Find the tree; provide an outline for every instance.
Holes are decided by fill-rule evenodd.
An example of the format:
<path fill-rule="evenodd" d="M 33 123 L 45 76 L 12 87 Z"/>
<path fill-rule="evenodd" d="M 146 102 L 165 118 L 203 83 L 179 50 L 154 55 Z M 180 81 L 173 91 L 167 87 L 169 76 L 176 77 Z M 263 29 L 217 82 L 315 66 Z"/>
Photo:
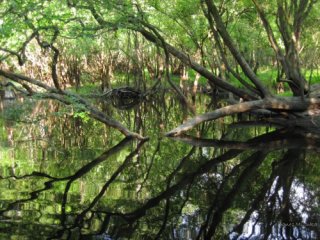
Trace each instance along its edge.
<path fill-rule="evenodd" d="M 301 73 L 301 67 L 299 55 L 301 48 L 301 38 L 303 23 L 308 16 L 311 10 L 313 5 L 316 1 L 311 0 L 311 1 L 306 0 L 300 1 L 285 1 L 281 0 L 277 1 L 276 10 L 277 8 L 276 17 L 278 30 L 281 35 L 281 39 L 284 45 L 284 50 L 280 48 L 279 44 L 275 37 L 273 30 L 262 8 L 256 0 L 253 0 L 258 14 L 265 29 L 270 43 L 275 52 L 276 56 L 282 67 L 286 75 L 286 77 L 290 87 L 295 95 L 303 95 L 308 92 L 308 85 Z"/>
<path fill-rule="evenodd" d="M 1 62 L 5 64 L 0 73 L 3 76 L 19 83 L 31 94 L 35 92 L 30 85 L 35 85 L 46 90 L 43 96 L 57 99 L 68 104 L 73 104 L 70 98 L 80 102 L 94 118 L 118 129 L 126 135 L 143 137 L 133 133 L 95 108 L 87 101 L 62 89 L 57 69 L 60 55 L 59 42 L 65 41 L 69 38 L 78 39 L 99 34 L 105 38 L 112 33 L 125 29 L 139 34 L 160 49 L 156 54 L 163 54 L 166 77 L 172 87 L 183 100 L 188 104 L 188 99 L 177 85 L 171 81 L 170 71 L 171 57 L 179 59 L 183 65 L 189 67 L 205 78 L 211 86 L 233 94 L 241 100 L 240 102 L 194 118 L 168 133 L 170 136 L 182 133 L 202 122 L 242 112 L 250 112 L 259 110 L 270 115 L 276 115 L 279 119 L 271 120 L 281 123 L 281 120 L 289 116 L 293 125 L 306 126 L 306 123 L 315 123 L 313 117 L 318 114 L 320 99 L 308 97 L 308 84 L 301 71 L 301 65 L 299 55 L 302 49 L 301 38 L 303 31 L 303 25 L 313 8 L 315 1 L 289 1 L 281 0 L 270 3 L 259 3 L 255 1 L 242 3 L 243 12 L 237 12 L 237 4 L 226 1 L 215 3 L 211 0 L 203 0 L 199 2 L 189 1 L 171 1 L 172 11 L 164 11 L 169 3 L 162 1 L 107 1 L 27 1 L 23 3 L 13 1 L 6 1 L 1 8 L 1 14 L 4 19 L 1 34 L 2 51 Z M 258 16 L 265 30 L 267 38 L 275 53 L 276 58 L 287 78 L 281 80 L 288 83 L 294 96 L 290 97 L 278 97 L 259 77 L 256 68 L 239 48 L 235 38 L 231 33 L 232 18 L 236 15 L 241 17 L 244 13 L 257 21 Z M 25 51 L 33 46 L 47 52 L 51 59 L 50 63 L 52 87 L 23 75 L 8 71 L 11 57 L 15 57 L 21 66 L 29 59 Z M 212 58 L 218 63 L 219 75 L 206 67 Z M 213 44 L 218 50 L 216 56 L 211 56 L 209 49 Z M 275 5 L 277 10 L 274 18 L 271 10 Z M 236 79 L 236 83 L 230 80 L 230 72 Z M 139 61 L 145 61 L 146 55 L 141 55 Z M 271 23 L 276 19 L 276 26 Z M 196 57 L 200 51 L 201 58 Z M 241 71 L 235 69 L 240 65 Z M 264 8 L 268 11 L 266 15 Z M 192 9 L 202 9 L 196 11 Z M 173 25 L 177 30 L 173 30 Z"/>

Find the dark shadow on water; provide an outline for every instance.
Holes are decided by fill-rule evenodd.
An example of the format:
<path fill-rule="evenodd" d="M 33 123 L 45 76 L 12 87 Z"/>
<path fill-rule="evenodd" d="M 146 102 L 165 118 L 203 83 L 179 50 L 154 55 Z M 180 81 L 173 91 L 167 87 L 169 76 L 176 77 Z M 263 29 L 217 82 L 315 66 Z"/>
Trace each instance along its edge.
<path fill-rule="evenodd" d="M 257 128 L 240 126 L 234 127 L 223 125 L 205 124 L 196 129 L 197 138 L 186 135 L 174 138 L 163 138 L 157 131 L 148 142 L 127 138 L 121 140 L 109 132 L 100 130 L 94 134 L 104 134 L 104 138 L 109 140 L 100 153 L 90 157 L 86 156 L 80 160 L 72 155 L 72 145 L 66 145 L 68 153 L 50 150 L 50 140 L 45 149 L 47 158 L 42 156 L 40 167 L 23 166 L 34 170 L 27 173 L 19 171 L 19 164 L 30 161 L 23 158 L 16 152 L 7 160 L 6 150 L 10 153 L 12 149 L 3 144 L 3 170 L 0 176 L 1 192 L 0 207 L 0 239 L 8 239 L 13 236 L 23 239 L 209 239 L 318 239 L 320 235 L 319 189 L 319 159 L 320 137 L 297 129 Z M 166 124 L 176 124 L 176 119 L 172 112 L 179 110 L 174 102 L 152 102 L 146 107 L 144 103 L 138 108 L 126 113 L 119 113 L 123 120 L 138 131 L 146 131 L 150 133 Z M 88 138 L 85 130 L 92 131 L 92 122 L 87 125 L 77 120 L 76 139 L 81 134 L 86 141 L 74 141 L 74 145 L 81 149 L 96 142 L 95 138 Z M 50 120 L 54 126 L 50 133 L 60 126 L 65 126 L 64 132 L 68 133 L 75 127 L 67 121 L 60 123 Z M 66 134 L 60 138 L 63 148 L 68 141 Z M 154 121 L 149 122 L 143 117 L 147 114 L 153 115 Z M 13 146 L 18 147 L 17 142 L 13 139 Z M 160 105 L 167 105 L 162 112 Z M 11 158 L 18 163 L 12 164 Z M 49 139 L 48 134 L 43 137 Z"/>

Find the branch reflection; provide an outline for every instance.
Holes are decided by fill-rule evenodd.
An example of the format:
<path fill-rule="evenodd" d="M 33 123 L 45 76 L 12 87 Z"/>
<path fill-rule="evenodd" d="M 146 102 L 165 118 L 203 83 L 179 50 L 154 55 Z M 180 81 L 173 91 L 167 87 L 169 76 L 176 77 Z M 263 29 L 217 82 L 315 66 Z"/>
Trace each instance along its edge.
<path fill-rule="evenodd" d="M 22 174 L 14 164 L 0 174 L 0 183 L 3 189 L 7 189 L 6 194 L 1 193 L 0 210 L 0 232 L 36 239 L 299 239 L 317 239 L 320 235 L 319 209 L 318 204 L 320 194 L 318 168 L 320 141 L 320 136 L 303 132 L 297 129 L 270 129 L 259 132 L 243 130 L 244 127 L 254 127 L 239 124 L 237 129 L 224 125 L 203 124 L 196 134 L 199 138 L 186 135 L 174 138 L 163 138 L 156 133 L 156 137 L 150 138 L 149 142 L 126 138 L 118 142 L 106 132 L 102 133 L 106 150 L 97 157 L 88 157 L 74 161 L 73 165 L 67 165 L 64 158 L 58 157 L 58 171 L 46 162 L 50 153 L 50 143 L 44 146 L 39 158 L 44 167 Z M 163 133 L 167 121 L 176 116 L 172 112 L 180 110 L 175 102 L 160 101 L 156 104 L 169 104 L 164 114 L 154 102 L 149 113 L 144 102 L 131 112 L 121 112 L 122 119 L 136 131 L 144 135 L 152 131 L 154 126 L 161 126 Z M 69 122 L 60 122 L 63 135 L 60 140 L 67 150 L 72 149 L 69 133 L 76 135 L 76 144 L 80 149 L 91 142 L 85 138 L 94 132 L 90 128 L 89 135 L 78 121 L 77 128 Z M 50 139 L 58 123 L 51 120 L 52 124 L 41 124 L 44 139 Z M 145 114 L 153 114 L 157 116 L 154 122 L 146 121 Z M 68 156 L 69 152 L 63 152 L 64 156 Z M 30 137 L 34 131 L 29 129 Z M 65 167 L 72 166 L 66 172 Z"/>

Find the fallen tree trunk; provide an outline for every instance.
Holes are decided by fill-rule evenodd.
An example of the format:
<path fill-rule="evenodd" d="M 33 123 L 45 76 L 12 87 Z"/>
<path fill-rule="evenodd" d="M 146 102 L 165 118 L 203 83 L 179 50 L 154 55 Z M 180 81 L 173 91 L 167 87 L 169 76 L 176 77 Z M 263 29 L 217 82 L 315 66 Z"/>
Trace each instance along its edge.
<path fill-rule="evenodd" d="M 275 97 L 273 98 L 268 98 L 259 100 L 244 102 L 224 107 L 211 112 L 196 116 L 196 117 L 188 120 L 184 123 L 176 128 L 166 133 L 166 136 L 176 136 L 191 129 L 199 124 L 204 122 L 213 120 L 234 114 L 248 112 L 261 109 L 265 109 L 285 114 L 288 117 L 301 118 L 305 118 L 312 117 L 320 115 L 320 99 L 316 98 L 308 98 L 303 100 L 299 97 Z M 294 123 L 293 120 L 289 122 Z"/>

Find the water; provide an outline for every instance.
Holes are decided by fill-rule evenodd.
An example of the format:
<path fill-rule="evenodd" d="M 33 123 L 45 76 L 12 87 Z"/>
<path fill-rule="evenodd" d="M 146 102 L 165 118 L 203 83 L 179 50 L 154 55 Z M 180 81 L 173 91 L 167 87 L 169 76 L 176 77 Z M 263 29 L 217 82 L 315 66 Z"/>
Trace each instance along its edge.
<path fill-rule="evenodd" d="M 151 100 L 143 102 L 131 109 L 120 110 L 107 103 L 99 103 L 101 108 L 130 129 L 150 137 L 150 141 L 142 142 L 124 137 L 118 132 L 84 116 L 75 119 L 74 114 L 76 110 L 51 101 L 23 100 L 1 101 L 0 108 L 0 239 L 183 239 L 320 239 L 319 180 L 320 173 L 319 162 L 319 136 L 309 135 L 298 129 L 279 129 L 254 121 L 252 117 L 230 118 L 204 124 L 191 131 L 188 136 L 173 139 L 164 137 L 164 133 L 179 125 L 189 116 L 178 100 L 161 94 Z M 197 112 L 204 112 L 214 108 L 208 98 L 198 97 L 197 102 Z"/>

